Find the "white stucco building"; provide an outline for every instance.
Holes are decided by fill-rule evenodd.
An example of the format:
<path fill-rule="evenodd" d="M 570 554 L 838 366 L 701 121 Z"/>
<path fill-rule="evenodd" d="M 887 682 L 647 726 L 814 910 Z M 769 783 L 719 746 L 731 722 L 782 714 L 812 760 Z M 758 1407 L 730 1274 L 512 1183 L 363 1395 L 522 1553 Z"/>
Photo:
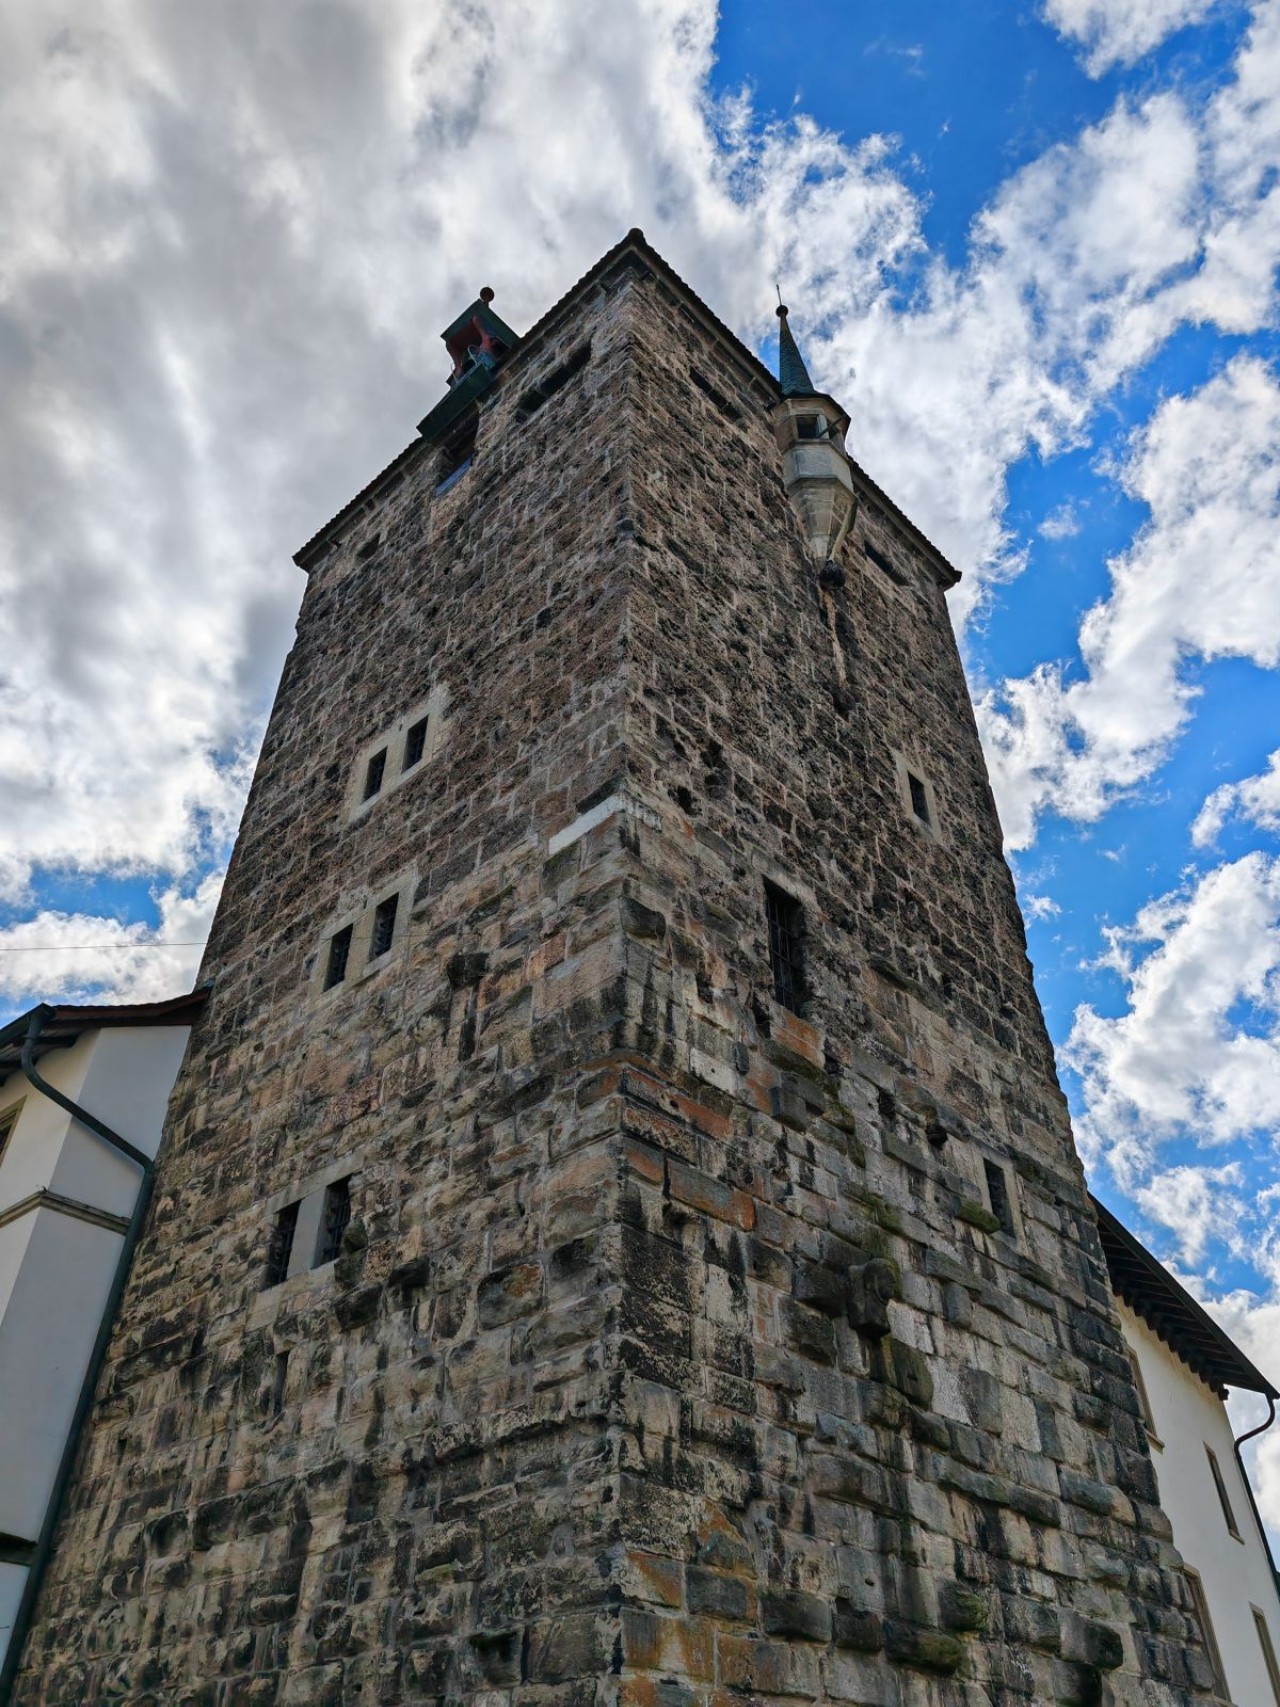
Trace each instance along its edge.
<path fill-rule="evenodd" d="M 193 1020 L 206 998 L 203 990 L 168 1002 L 112 1007 L 40 1006 L 0 1030 L 0 1441 L 0 1662 L 42 1537 L 63 1457 L 101 1335 L 108 1332 L 130 1229 L 145 1209 L 150 1160 L 156 1152 L 169 1099 Z"/>
<path fill-rule="evenodd" d="M 1224 1402 L 1229 1388 L 1256 1391 L 1270 1401 L 1272 1418 L 1279 1393 L 1177 1281 L 1105 1207 L 1095 1201 L 1104 1250 L 1120 1312 L 1122 1329 L 1135 1365 L 1161 1497 L 1205 1623 L 1218 1672 L 1217 1699 L 1242 1707 L 1280 1707 L 1280 1597 L 1271 1557 Z"/>

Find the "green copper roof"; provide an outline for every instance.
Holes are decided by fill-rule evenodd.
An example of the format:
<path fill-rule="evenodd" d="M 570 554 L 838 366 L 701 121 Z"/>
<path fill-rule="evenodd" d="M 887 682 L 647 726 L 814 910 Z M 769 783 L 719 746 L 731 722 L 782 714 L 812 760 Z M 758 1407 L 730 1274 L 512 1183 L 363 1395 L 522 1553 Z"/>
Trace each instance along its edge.
<path fill-rule="evenodd" d="M 779 380 L 783 397 L 819 395 L 809 375 L 799 349 L 789 328 L 787 307 L 780 305 L 777 312 L 780 321 L 779 338 Z"/>

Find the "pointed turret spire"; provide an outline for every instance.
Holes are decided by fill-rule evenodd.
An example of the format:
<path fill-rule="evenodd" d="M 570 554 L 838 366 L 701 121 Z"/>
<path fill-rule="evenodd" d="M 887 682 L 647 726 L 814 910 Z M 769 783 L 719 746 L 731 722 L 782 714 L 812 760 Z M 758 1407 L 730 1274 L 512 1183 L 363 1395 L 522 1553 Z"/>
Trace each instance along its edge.
<path fill-rule="evenodd" d="M 779 338 L 779 379 L 783 397 L 818 395 L 806 368 L 804 361 L 789 327 L 787 306 L 780 304 L 776 311 L 780 321 Z"/>

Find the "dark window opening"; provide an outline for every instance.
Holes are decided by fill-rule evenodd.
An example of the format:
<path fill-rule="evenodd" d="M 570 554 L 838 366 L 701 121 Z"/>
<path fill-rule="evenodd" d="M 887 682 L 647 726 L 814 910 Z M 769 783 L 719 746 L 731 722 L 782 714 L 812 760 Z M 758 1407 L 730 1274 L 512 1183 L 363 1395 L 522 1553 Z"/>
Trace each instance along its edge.
<path fill-rule="evenodd" d="M 317 1266 L 333 1261 L 340 1253 L 343 1236 L 349 1224 L 351 1216 L 350 1183 L 348 1178 L 333 1183 L 325 1188 L 321 1225 L 315 1260 Z"/>
<path fill-rule="evenodd" d="M 1003 1169 L 985 1157 L 983 1163 L 991 1212 L 1005 1233 L 1013 1237 L 1015 1229 L 1007 1182 Z"/>
<path fill-rule="evenodd" d="M 269 1243 L 264 1289 L 276 1286 L 287 1278 L 292 1252 L 299 1211 L 299 1202 L 294 1202 L 278 1211 Z"/>
<path fill-rule="evenodd" d="M 1129 1356 L 1134 1382 L 1139 1401 L 1141 1417 L 1145 1431 L 1153 1442 L 1160 1443 L 1145 1381 L 1137 1357 L 1130 1351 Z"/>
<path fill-rule="evenodd" d="M 1184 1564 L 1184 1573 L 1190 1592 L 1196 1616 L 1204 1639 L 1206 1654 L 1213 1676 L 1212 1693 L 1215 1699 L 1226 1703 L 1231 1699 L 1214 1630 L 1209 1615 L 1207 1603 L 1199 1573 Z"/>
<path fill-rule="evenodd" d="M 334 987 L 345 980 L 353 933 L 353 926 L 347 926 L 334 934 L 330 941 L 324 984 L 326 990 Z"/>
<path fill-rule="evenodd" d="M 803 415 L 796 418 L 796 430 L 798 439 L 808 441 L 817 440 L 825 436 L 825 423 L 822 417 L 818 415 Z"/>
<path fill-rule="evenodd" d="M 429 719 L 424 717 L 410 726 L 406 733 L 402 767 L 402 771 L 407 771 L 421 761 L 424 752 Z"/>
<path fill-rule="evenodd" d="M 283 1412 L 288 1370 L 289 1352 L 276 1353 L 270 1405 L 271 1414 L 276 1417 Z"/>
<path fill-rule="evenodd" d="M 1229 1533 L 1237 1540 L 1242 1540 L 1218 1460 L 1213 1450 L 1206 1444 L 1205 1448 L 1220 1504 Z"/>
<path fill-rule="evenodd" d="M 769 951 L 775 999 L 792 1013 L 803 1015 L 806 989 L 804 954 L 804 913 L 801 903 L 767 880 L 765 890 Z"/>
<path fill-rule="evenodd" d="M 592 355 L 591 343 L 586 343 L 579 347 L 558 367 L 523 393 L 517 407 L 516 420 L 521 423 L 528 420 L 546 403 L 588 365 Z"/>
<path fill-rule="evenodd" d="M 439 480 L 435 488 L 436 495 L 443 494 L 459 481 L 470 467 L 475 453 L 478 430 L 478 414 L 473 414 L 451 440 L 446 443 L 441 455 Z"/>
<path fill-rule="evenodd" d="M 0 1115 L 0 1159 L 3 1158 L 9 1139 L 16 1125 L 19 1109 L 13 1108 Z"/>
<path fill-rule="evenodd" d="M 33 1562 L 36 1550 L 36 1542 L 4 1532 L 0 1532 L 0 1564 L 8 1564 L 28 1568 Z"/>
<path fill-rule="evenodd" d="M 366 771 L 363 799 L 367 801 L 375 796 L 381 791 L 386 769 L 387 752 L 383 748 L 369 759 Z"/>
<path fill-rule="evenodd" d="M 357 557 L 361 560 L 366 560 L 374 555 L 381 543 L 382 536 L 380 531 L 374 533 L 365 541 L 361 544 L 357 551 Z"/>
<path fill-rule="evenodd" d="M 1251 1610 L 1269 1681 L 1276 1707 L 1280 1707 L 1280 1670 L 1264 1613 L 1258 1607 L 1251 1604 Z"/>
<path fill-rule="evenodd" d="M 393 894 L 379 903 L 375 910 L 368 959 L 373 960 L 388 952 L 393 942 L 398 901 L 398 895 Z"/>
<path fill-rule="evenodd" d="M 732 422 L 737 423 L 743 419 L 742 411 L 727 397 L 715 387 L 697 369 L 689 369 L 690 382 L 722 413 Z"/>
<path fill-rule="evenodd" d="M 913 773 L 907 772 L 912 810 L 916 818 L 927 825 L 933 825 L 930 812 L 927 791 L 923 780 Z"/>
<path fill-rule="evenodd" d="M 872 544 L 864 542 L 865 555 L 891 579 L 900 586 L 907 584 L 907 577 L 898 569 L 887 555 Z"/>

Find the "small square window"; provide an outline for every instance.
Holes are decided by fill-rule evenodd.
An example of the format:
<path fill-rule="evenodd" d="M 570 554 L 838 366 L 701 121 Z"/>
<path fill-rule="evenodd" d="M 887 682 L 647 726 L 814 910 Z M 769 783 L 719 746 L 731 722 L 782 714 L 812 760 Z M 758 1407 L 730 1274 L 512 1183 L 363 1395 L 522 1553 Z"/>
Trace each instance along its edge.
<path fill-rule="evenodd" d="M 398 902 L 398 895 L 393 894 L 379 903 L 375 910 L 368 959 L 373 961 L 389 951 L 393 943 Z"/>
<path fill-rule="evenodd" d="M 796 417 L 796 425 L 797 439 L 811 441 L 820 439 L 823 435 L 822 429 L 823 425 L 822 417 L 815 415 L 805 415 Z"/>
<path fill-rule="evenodd" d="M 1002 1231 L 1013 1237 L 1015 1229 L 1007 1182 L 1003 1168 L 984 1157 L 983 1164 L 991 1212 L 999 1223 Z"/>
<path fill-rule="evenodd" d="M 314 1265 L 319 1266 L 334 1260 L 340 1255 L 343 1236 L 349 1224 L 351 1216 L 350 1181 L 348 1177 L 333 1183 L 325 1188 L 320 1229 Z"/>
<path fill-rule="evenodd" d="M 324 984 L 326 990 L 334 987 L 345 980 L 353 933 L 353 927 L 348 925 L 334 934 L 330 941 Z"/>
<path fill-rule="evenodd" d="M 268 1250 L 267 1265 L 264 1280 L 264 1289 L 279 1285 L 287 1278 L 290 1264 L 300 1205 L 296 1201 L 279 1210 L 273 1227 Z"/>
<path fill-rule="evenodd" d="M 368 801 L 381 791 L 385 774 L 387 755 L 386 748 L 376 753 L 369 759 L 366 772 L 363 799 Z"/>
<path fill-rule="evenodd" d="M 922 779 L 913 773 L 908 772 L 908 782 L 913 813 L 923 823 L 931 826 L 932 822 L 926 788 Z"/>
<path fill-rule="evenodd" d="M 424 753 L 429 719 L 423 717 L 410 726 L 406 733 L 402 765 L 402 771 L 407 771 L 421 761 Z"/>
<path fill-rule="evenodd" d="M 804 913 L 801 903 L 767 880 L 765 886 L 766 912 L 770 961 L 775 999 L 784 1007 L 798 1015 L 803 1015 L 806 989 L 804 954 Z"/>

